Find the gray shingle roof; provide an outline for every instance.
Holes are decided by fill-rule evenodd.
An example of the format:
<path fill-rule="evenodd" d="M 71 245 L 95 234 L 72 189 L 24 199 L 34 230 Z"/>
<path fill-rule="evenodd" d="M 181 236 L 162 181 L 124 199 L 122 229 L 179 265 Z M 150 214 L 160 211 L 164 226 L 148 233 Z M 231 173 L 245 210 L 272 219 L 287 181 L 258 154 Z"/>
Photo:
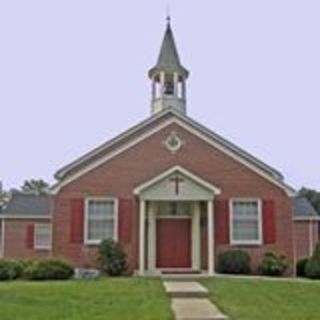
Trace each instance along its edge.
<path fill-rule="evenodd" d="M 0 214 L 11 215 L 20 215 L 45 216 L 50 215 L 50 205 L 51 197 L 47 195 L 35 195 L 31 194 L 21 193 L 14 192 L 12 195 L 10 200 L 7 206 L 3 210 Z"/>
<path fill-rule="evenodd" d="M 152 78 L 154 74 L 161 71 L 170 72 L 177 72 L 187 78 L 189 74 L 188 70 L 183 67 L 180 61 L 179 55 L 176 46 L 173 33 L 171 27 L 170 23 L 168 22 L 166 30 L 163 41 L 161 47 L 159 56 L 156 64 L 149 72 L 149 77 Z"/>
<path fill-rule="evenodd" d="M 303 197 L 298 197 L 294 198 L 294 215 L 296 218 L 300 218 L 315 217 L 319 216 L 318 214 L 307 198 Z"/>

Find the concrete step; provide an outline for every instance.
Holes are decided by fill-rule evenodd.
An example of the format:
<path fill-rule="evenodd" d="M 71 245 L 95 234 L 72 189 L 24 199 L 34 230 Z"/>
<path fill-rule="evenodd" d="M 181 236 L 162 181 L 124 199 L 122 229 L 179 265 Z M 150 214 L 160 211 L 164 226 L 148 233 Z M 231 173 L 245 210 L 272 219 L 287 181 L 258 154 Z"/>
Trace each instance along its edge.
<path fill-rule="evenodd" d="M 172 298 L 172 309 L 174 313 L 175 320 L 224 320 L 229 319 L 224 314 L 220 312 L 218 308 L 211 303 L 208 299 L 202 298 Z"/>
<path fill-rule="evenodd" d="M 161 274 L 161 278 L 165 281 L 197 281 L 203 279 L 208 279 L 209 277 L 210 276 L 206 273 L 201 273 L 197 274 Z"/>
<path fill-rule="evenodd" d="M 186 282 L 178 281 L 165 281 L 164 284 L 165 290 L 168 295 L 173 298 L 199 298 L 208 297 L 208 290 L 203 286 L 197 282 L 193 281 L 184 281 Z"/>

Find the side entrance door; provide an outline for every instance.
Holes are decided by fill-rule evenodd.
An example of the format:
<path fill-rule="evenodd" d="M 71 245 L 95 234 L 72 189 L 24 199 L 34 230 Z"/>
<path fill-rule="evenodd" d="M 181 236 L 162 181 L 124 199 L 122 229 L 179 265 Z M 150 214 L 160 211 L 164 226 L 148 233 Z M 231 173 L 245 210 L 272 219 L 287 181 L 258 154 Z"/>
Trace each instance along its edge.
<path fill-rule="evenodd" d="M 161 218 L 157 220 L 156 245 L 156 249 L 157 255 L 156 264 L 157 268 L 191 268 L 191 218 Z"/>

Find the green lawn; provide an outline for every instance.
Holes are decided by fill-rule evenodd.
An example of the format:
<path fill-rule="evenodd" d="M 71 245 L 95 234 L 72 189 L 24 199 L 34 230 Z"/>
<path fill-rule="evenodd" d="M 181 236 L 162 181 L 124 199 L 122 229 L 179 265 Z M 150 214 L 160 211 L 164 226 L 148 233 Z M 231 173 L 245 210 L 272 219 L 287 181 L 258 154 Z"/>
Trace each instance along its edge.
<path fill-rule="evenodd" d="M 212 300 L 233 320 L 316 320 L 320 319 L 320 282 L 315 282 L 305 283 L 263 280 L 252 280 L 217 278 L 214 279 L 201 281 L 210 291 Z"/>
<path fill-rule="evenodd" d="M 160 281 L 152 279 L 126 278 L 119 279 L 106 279 L 95 281 L 37 282 L 25 282 L 21 281 L 0 283 L 0 320 L 101 320 L 164 320 L 171 319 L 170 302 L 166 296 L 164 290 Z"/>
<path fill-rule="evenodd" d="M 160 280 L 136 278 L 115 278 L 92 281 L 36 282 L 17 281 L 13 282 L 0 282 L 0 320 L 122 320 L 171 320 L 170 299 L 166 296 Z M 265 280 L 251 280 L 219 278 L 209 279 L 201 282 L 210 289 L 212 300 L 233 320 L 313 320 L 320 319 L 320 282 L 303 283 Z"/>

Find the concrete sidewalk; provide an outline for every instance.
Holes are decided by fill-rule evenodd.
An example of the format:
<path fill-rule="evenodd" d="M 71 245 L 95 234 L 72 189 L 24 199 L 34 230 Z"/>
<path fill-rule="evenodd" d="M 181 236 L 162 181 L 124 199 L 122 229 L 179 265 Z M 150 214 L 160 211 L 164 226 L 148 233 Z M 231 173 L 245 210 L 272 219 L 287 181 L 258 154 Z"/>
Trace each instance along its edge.
<path fill-rule="evenodd" d="M 172 299 L 172 309 L 176 320 L 224 320 L 228 318 L 224 314 L 220 312 L 218 308 L 208 299 L 209 293 L 207 289 L 199 283 L 194 281 L 164 281 L 164 286 L 167 293 Z"/>

